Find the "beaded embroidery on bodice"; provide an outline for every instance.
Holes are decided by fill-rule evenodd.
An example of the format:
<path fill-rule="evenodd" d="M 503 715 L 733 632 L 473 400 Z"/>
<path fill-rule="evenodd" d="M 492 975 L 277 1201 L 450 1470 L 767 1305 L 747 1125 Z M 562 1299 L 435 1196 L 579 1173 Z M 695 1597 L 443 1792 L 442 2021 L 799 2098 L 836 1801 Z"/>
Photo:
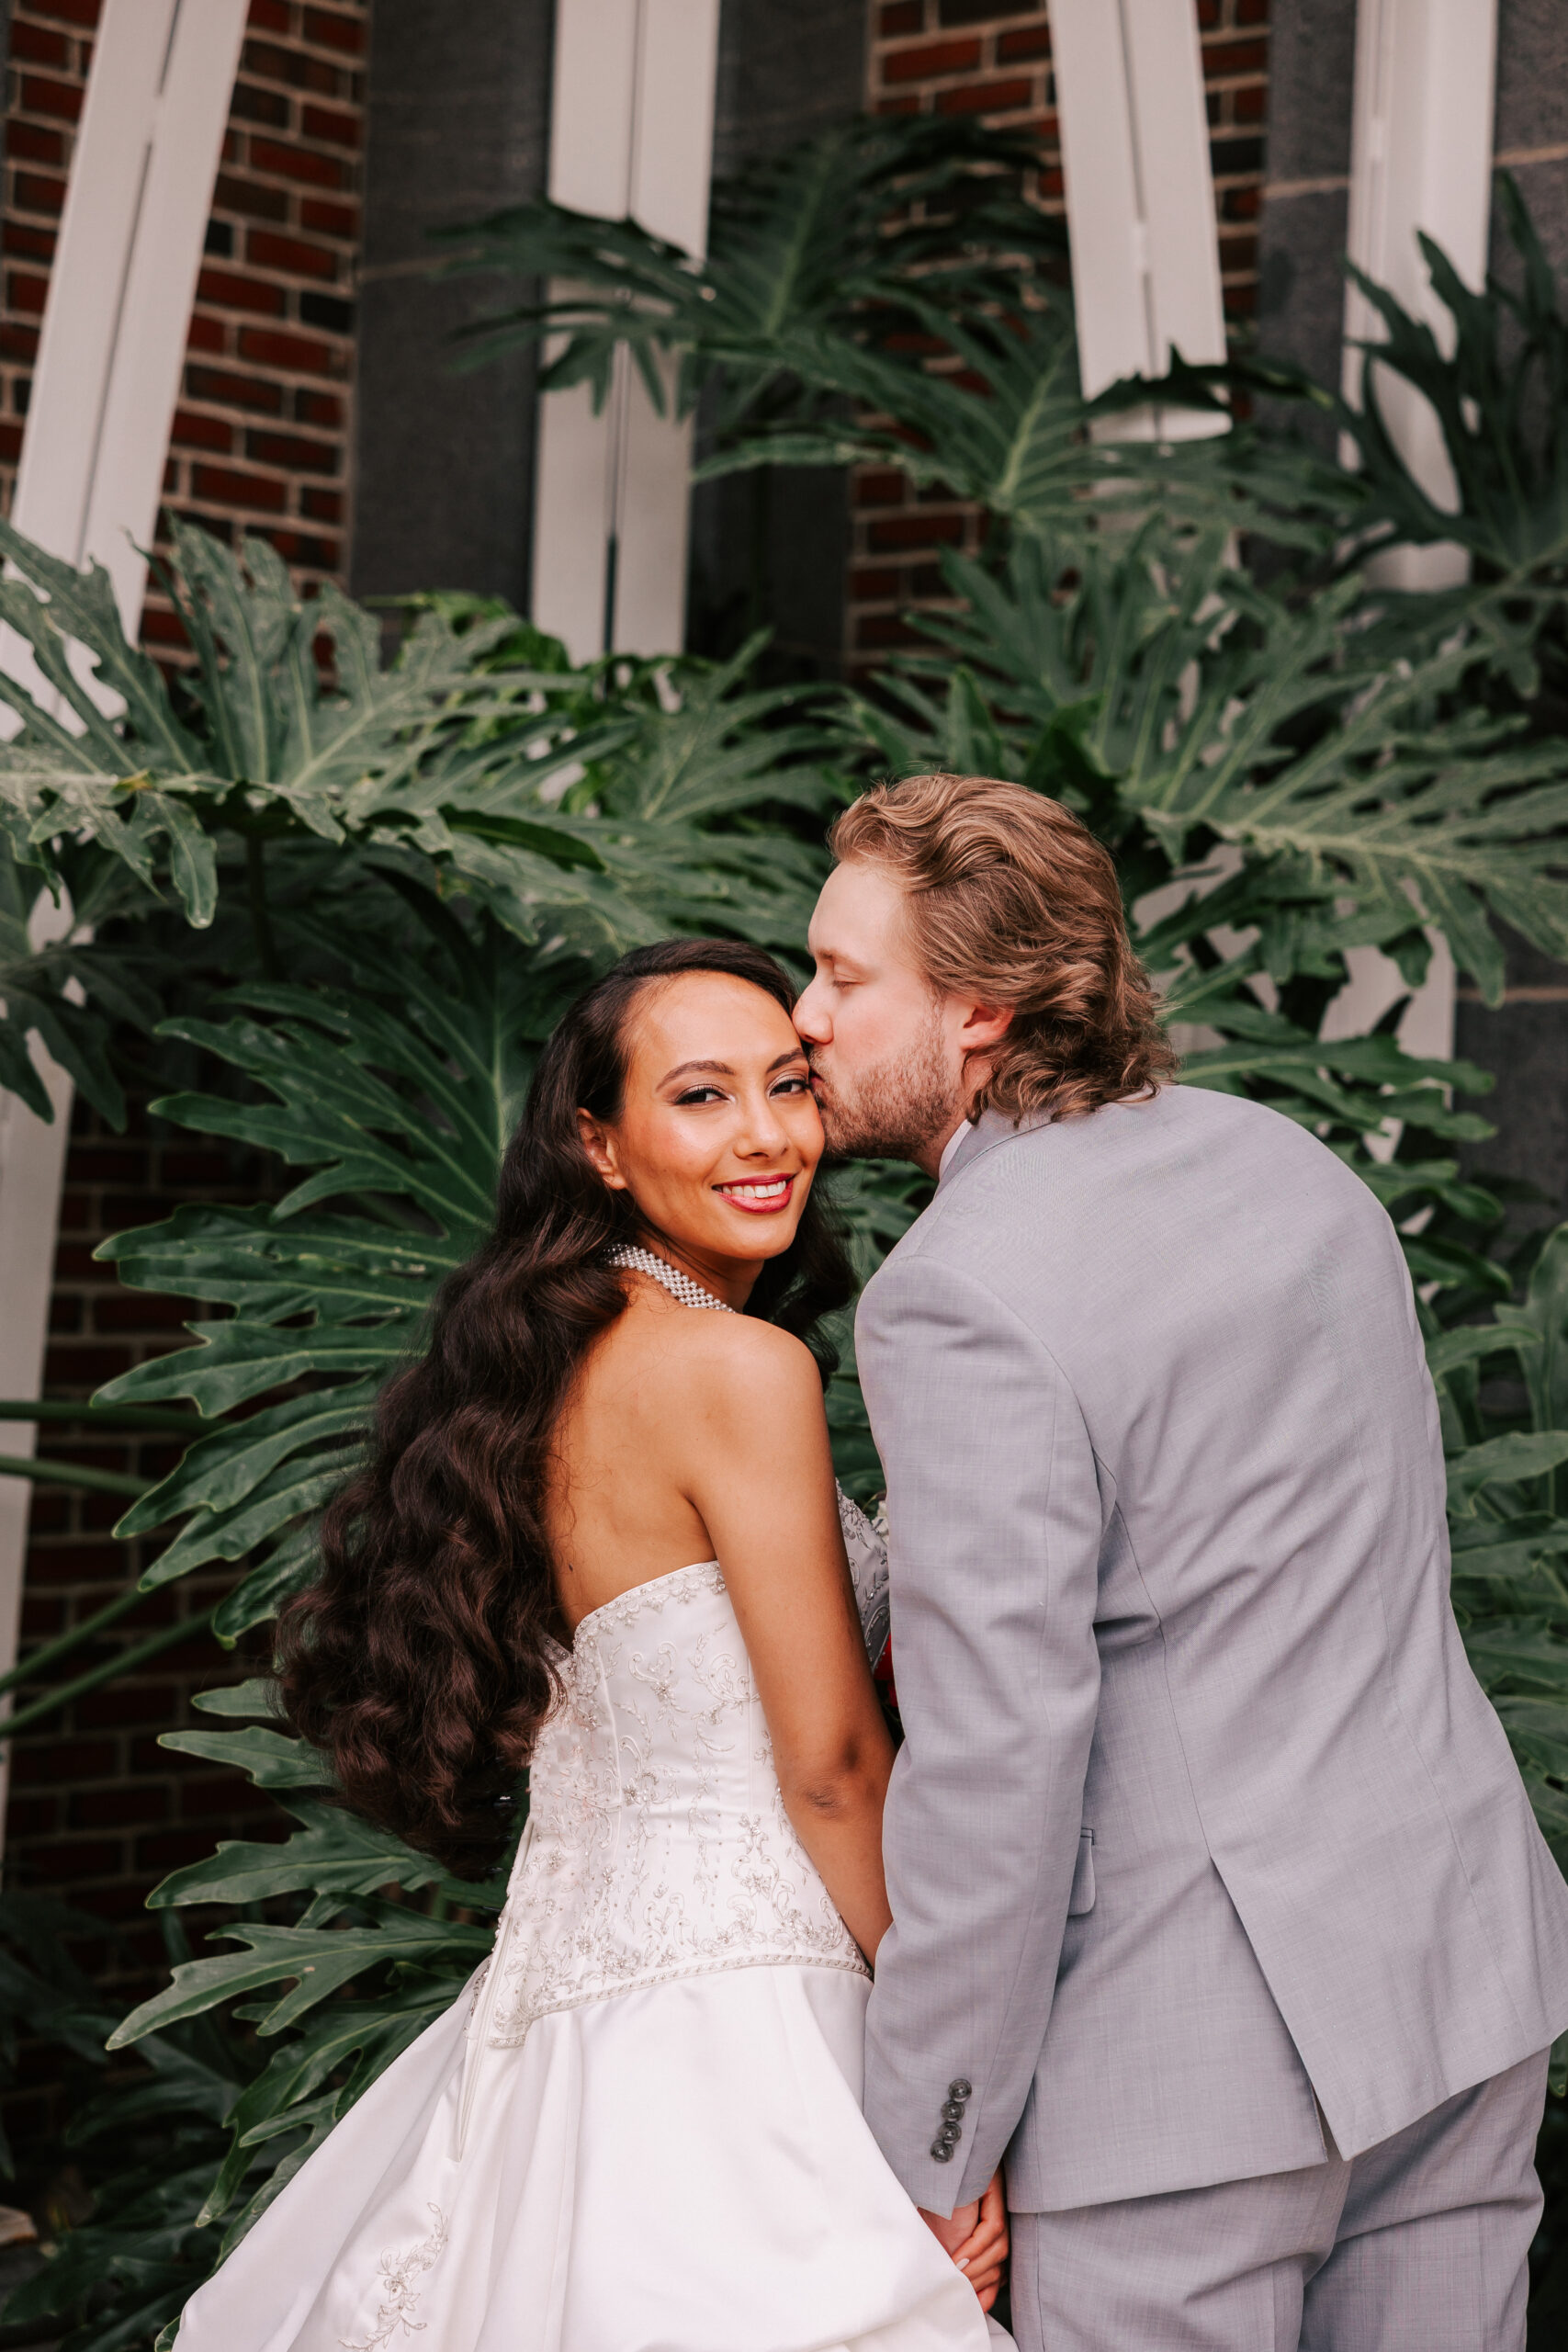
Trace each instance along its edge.
<path fill-rule="evenodd" d="M 756 1965 L 812 1964 L 866 1973 L 863 1962 L 785 1814 L 768 1732 L 743 1641 L 717 1564 L 694 1565 L 632 1589 L 583 1619 L 560 1665 L 564 1695 L 541 1732 L 530 1770 L 530 1837 L 514 1867 L 480 2030 L 490 2047 L 519 2044 L 538 2016 L 684 1976 Z"/>

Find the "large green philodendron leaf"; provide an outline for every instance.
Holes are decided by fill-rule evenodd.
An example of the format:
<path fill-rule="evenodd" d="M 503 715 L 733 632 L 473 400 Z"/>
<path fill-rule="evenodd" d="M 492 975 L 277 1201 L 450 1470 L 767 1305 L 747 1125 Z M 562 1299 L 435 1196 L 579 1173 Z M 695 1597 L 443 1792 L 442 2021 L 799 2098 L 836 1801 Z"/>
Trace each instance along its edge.
<path fill-rule="evenodd" d="M 1127 482 L 1130 462 L 1123 445 L 1099 446 L 1087 437 L 1071 311 L 1053 301 L 1022 313 L 1015 322 L 962 324 L 932 311 L 922 320 L 929 334 L 945 343 L 958 365 L 954 371 L 912 371 L 905 359 L 821 330 L 797 333 L 786 346 L 792 369 L 800 379 L 856 409 L 812 427 L 784 424 L 714 455 L 696 469 L 699 480 L 762 464 L 830 466 L 869 463 L 896 467 L 921 489 L 942 483 L 954 496 L 972 499 L 1021 532 L 1034 537 L 1080 538 L 1088 518 L 1086 496 Z"/>
<path fill-rule="evenodd" d="M 434 1918 L 410 1906 L 362 1897 L 356 1905 L 362 1921 L 323 1931 L 313 1926 L 287 1927 L 246 1922 L 217 1932 L 223 1939 L 244 1944 L 245 1952 L 186 1962 L 175 1969 L 172 1986 L 132 2011 L 111 2038 L 110 2049 L 124 2047 L 146 2033 L 197 2015 L 240 1994 L 291 1980 L 295 1988 L 274 2003 L 258 2024 L 262 2034 L 281 2032 L 343 1987 L 373 1969 L 393 1965 L 430 1968 L 459 1957 L 475 1968 L 488 1953 L 492 1939 L 490 1928 Z"/>
<path fill-rule="evenodd" d="M 447 697 L 473 688 L 479 666 L 507 628 L 499 619 L 459 634 L 436 612 L 422 613 L 391 669 L 380 669 L 377 624 L 329 586 L 311 603 L 299 599 L 276 552 L 263 540 L 244 540 L 238 559 L 209 535 L 175 518 L 170 524 L 186 594 L 168 582 L 199 660 L 200 733 L 178 719 L 160 672 L 126 643 L 107 578 L 97 566 L 77 573 L 0 521 L 0 548 L 20 576 L 0 583 L 6 618 L 29 639 L 46 680 L 69 704 L 83 731 L 74 734 L 15 682 L 0 678 L 0 695 L 24 720 L 21 733 L 0 746 L 0 806 L 15 851 L 51 874 L 53 841 L 65 832 L 90 833 L 148 886 L 170 885 L 195 926 L 210 922 L 217 890 L 209 812 L 220 802 L 222 821 L 240 830 L 295 822 L 328 842 L 343 839 L 344 796 L 370 775 L 388 791 L 450 724 Z M 85 648 L 101 685 L 112 688 L 126 704 L 118 718 L 106 718 L 73 668 L 72 647 Z M 318 637 L 333 643 L 336 677 L 329 684 L 314 655 Z"/>
<path fill-rule="evenodd" d="M 1501 1002 L 1506 963 L 1495 923 L 1512 925 L 1549 956 L 1568 957 L 1568 891 L 1557 834 L 1568 815 L 1568 749 L 1559 742 L 1524 743 L 1517 723 L 1455 714 L 1436 724 L 1437 706 L 1460 695 L 1476 662 L 1472 646 L 1441 651 L 1365 684 L 1358 694 L 1325 694 L 1318 672 L 1324 650 L 1309 642 L 1282 647 L 1275 635 L 1268 671 L 1232 730 L 1204 746 L 1213 756 L 1202 766 L 1196 743 L 1123 783 L 1123 792 L 1179 848 L 1199 826 L 1261 855 L 1298 859 L 1367 915 L 1402 921 L 1410 903 L 1448 937 L 1458 966 L 1476 978 L 1488 1003 Z M 1305 707 L 1332 719 L 1314 745 L 1292 760 L 1280 742 L 1280 728 Z"/>
<path fill-rule="evenodd" d="M 535 1041 L 554 1023 L 565 974 L 530 960 L 493 931 L 477 949 L 451 924 L 442 924 L 433 968 L 356 952 L 355 995 L 259 983 L 234 999 L 269 1017 L 173 1023 L 175 1032 L 252 1079 L 270 1100 L 186 1095 L 158 1104 L 162 1116 L 268 1151 L 310 1173 L 274 1208 L 183 1207 L 163 1224 L 119 1236 L 102 1247 L 130 1285 L 210 1300 L 231 1310 L 224 1318 L 190 1327 L 197 1344 L 135 1368 L 103 1393 L 111 1403 L 187 1397 L 214 1426 L 119 1523 L 127 1538 L 185 1521 L 142 1581 L 150 1588 L 211 1560 L 254 1561 L 251 1574 L 224 1607 L 218 1631 L 231 1640 L 313 1573 L 309 1522 L 350 1466 L 381 1379 L 413 1349 L 438 1283 L 473 1252 L 490 1222 L 500 1159 L 518 1114 Z"/>
<path fill-rule="evenodd" d="M 106 1046 L 105 1016 L 146 1032 L 157 1023 L 161 1010 L 151 958 L 94 944 L 94 928 L 144 908 L 147 895 L 113 862 L 63 844 L 57 861 L 60 883 L 70 900 L 70 928 L 64 937 L 36 945 L 29 927 L 39 895 L 39 873 L 17 862 L 0 842 L 0 1088 L 15 1091 L 39 1118 L 52 1119 L 52 1107 L 27 1042 L 34 1036 L 105 1118 L 118 1125 L 123 1120 L 125 1099 Z"/>
<path fill-rule="evenodd" d="M 1258 967 L 1280 982 L 1350 945 L 1407 942 L 1422 920 L 1447 934 L 1457 962 L 1497 1002 L 1505 973 L 1497 924 L 1512 925 L 1551 956 L 1568 956 L 1568 882 L 1561 836 L 1568 816 L 1568 754 L 1560 740 L 1523 741 L 1518 720 L 1489 715 L 1478 695 L 1494 647 L 1484 631 L 1449 625 L 1446 639 L 1407 613 L 1395 625 L 1352 579 L 1299 603 L 1273 596 L 1231 570 L 1219 534 L 1183 542 L 1153 524 L 1121 551 L 1086 554 L 1066 581 L 1038 552 L 1020 548 L 1002 577 L 951 555 L 944 569 L 970 609 L 922 624 L 966 663 L 962 701 L 948 673 L 944 704 L 925 686 L 936 657 L 910 660 L 898 705 L 857 716 L 878 750 L 913 763 L 978 742 L 1011 775 L 1066 798 L 1117 847 L 1133 900 L 1222 842 L 1243 853 L 1248 870 L 1212 909 L 1213 921 L 1259 933 Z M 1182 945 L 1167 916 L 1146 947 L 1158 971 L 1162 947 Z M 1050 733 L 1066 712 L 1079 713 L 1070 746 Z"/>
<path fill-rule="evenodd" d="M 465 1883 L 451 1880 L 437 1863 L 340 1806 L 310 1795 L 295 1794 L 278 1800 L 300 1827 L 282 1844 L 221 1841 L 213 1854 L 170 1875 L 154 1893 L 152 1906 L 198 1903 L 254 1904 L 287 1893 L 368 1896 L 396 1884 L 412 1891 L 436 1883 L 466 1904 L 471 1892 Z M 276 1749 L 259 1756 L 244 1734 L 183 1735 L 206 1740 L 206 1752 L 217 1760 L 243 1765 L 262 1785 L 278 1786 L 275 1775 L 280 1759 Z M 176 1747 L 183 1736 L 171 1735 Z"/>

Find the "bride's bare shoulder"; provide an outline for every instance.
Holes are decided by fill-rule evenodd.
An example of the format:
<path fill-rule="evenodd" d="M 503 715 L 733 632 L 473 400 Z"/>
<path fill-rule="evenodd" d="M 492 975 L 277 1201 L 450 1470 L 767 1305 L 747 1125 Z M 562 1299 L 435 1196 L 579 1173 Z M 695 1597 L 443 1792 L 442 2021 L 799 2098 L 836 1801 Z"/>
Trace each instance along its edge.
<path fill-rule="evenodd" d="M 660 1333 L 671 1351 L 667 1361 L 691 1404 L 705 1412 L 718 1409 L 728 1419 L 765 1410 L 797 1416 L 802 1410 L 821 1416 L 821 1379 L 817 1362 L 803 1341 L 775 1326 L 754 1317 L 687 1310 L 677 1330 Z"/>
<path fill-rule="evenodd" d="M 815 1360 L 803 1341 L 777 1326 L 750 1316 L 687 1310 L 683 1314 L 678 1332 L 683 1353 L 694 1370 L 710 1366 L 720 1372 L 742 1365 L 761 1369 L 775 1367 L 782 1371 L 807 1369 L 815 1378 Z"/>

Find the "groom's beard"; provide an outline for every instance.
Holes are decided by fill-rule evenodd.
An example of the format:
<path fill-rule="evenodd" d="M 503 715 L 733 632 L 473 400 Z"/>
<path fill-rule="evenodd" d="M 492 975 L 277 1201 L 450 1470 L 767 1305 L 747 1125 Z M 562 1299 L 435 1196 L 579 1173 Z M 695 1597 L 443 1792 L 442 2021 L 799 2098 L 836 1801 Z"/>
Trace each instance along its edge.
<path fill-rule="evenodd" d="M 940 1013 L 934 1013 L 930 1026 L 909 1053 L 849 1076 L 835 1060 L 831 1072 L 821 1071 L 817 1097 L 828 1148 L 833 1157 L 917 1159 L 932 1142 L 951 1133 L 964 1108 L 945 1060 Z"/>

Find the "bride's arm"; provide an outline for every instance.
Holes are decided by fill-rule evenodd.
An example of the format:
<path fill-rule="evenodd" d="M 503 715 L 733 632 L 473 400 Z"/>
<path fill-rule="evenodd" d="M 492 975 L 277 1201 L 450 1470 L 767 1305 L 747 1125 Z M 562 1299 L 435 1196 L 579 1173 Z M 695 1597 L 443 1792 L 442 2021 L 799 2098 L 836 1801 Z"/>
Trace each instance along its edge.
<path fill-rule="evenodd" d="M 841 1536 L 819 1377 L 811 1354 L 797 1340 L 760 1322 L 704 1317 L 700 1364 L 688 1392 L 694 1408 L 682 1451 L 684 1489 L 705 1522 L 739 1622 L 773 1745 L 775 1763 L 788 1815 L 858 1945 L 872 1959 L 890 1919 L 881 1854 L 881 1814 L 892 1761 L 891 1743 L 870 1676 Z"/>

